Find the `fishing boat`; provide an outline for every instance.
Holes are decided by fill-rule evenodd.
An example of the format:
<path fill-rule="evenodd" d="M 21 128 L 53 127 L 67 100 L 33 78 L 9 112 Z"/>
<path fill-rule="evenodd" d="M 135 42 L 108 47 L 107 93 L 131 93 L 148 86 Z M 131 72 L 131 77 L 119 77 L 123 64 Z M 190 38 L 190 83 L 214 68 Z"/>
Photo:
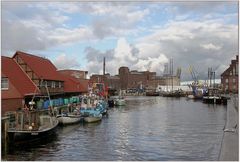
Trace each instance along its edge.
<path fill-rule="evenodd" d="M 223 96 L 221 96 L 218 88 L 209 88 L 209 94 L 207 96 L 203 96 L 202 101 L 204 102 L 202 103 L 213 104 L 220 104 L 227 105 L 227 98 Z"/>
<path fill-rule="evenodd" d="M 124 97 L 120 96 L 116 99 L 115 100 L 115 105 L 118 106 L 122 106 L 126 105 L 126 99 L 125 101 Z"/>
<path fill-rule="evenodd" d="M 55 112 L 51 104 L 50 105 L 48 109 L 38 108 L 37 108 L 35 103 L 36 99 L 36 94 L 35 92 L 32 99 L 29 103 L 29 106 L 25 105 L 25 107 L 15 112 L 15 121 L 12 122 L 8 130 L 8 133 L 10 141 L 14 143 L 14 144 L 19 142 L 32 141 L 38 140 L 45 137 L 45 138 L 55 133 L 55 131 L 59 123 L 59 121 L 57 120 Z M 51 103 L 50 95 L 48 89 L 47 84 L 43 84 L 42 80 L 40 86 L 45 87 L 45 88 L 47 92 L 47 96 L 39 96 L 37 97 L 43 98 L 47 98 L 49 101 Z"/>
<path fill-rule="evenodd" d="M 64 125 L 70 124 L 74 124 L 80 122 L 81 118 L 81 115 L 69 114 L 66 113 L 65 115 L 64 113 L 62 114 L 57 116 L 57 118 L 59 122 L 59 124 Z"/>
<path fill-rule="evenodd" d="M 91 123 L 101 121 L 102 117 L 102 114 L 92 114 L 86 117 L 84 117 L 84 121 L 88 123 Z"/>
<path fill-rule="evenodd" d="M 63 111 L 62 113 L 57 115 L 57 118 L 59 122 L 59 124 L 64 125 L 74 124 L 80 122 L 82 117 L 80 113 L 80 109 L 76 108 L 72 111 L 74 112 L 69 112 L 69 111 L 68 107 L 66 111 L 66 109 L 60 110 Z"/>
<path fill-rule="evenodd" d="M 58 124 L 59 123 L 56 117 L 51 113 L 49 115 L 49 110 L 21 110 L 16 112 L 15 117 L 15 122 L 11 124 L 11 126 L 8 130 L 8 132 L 9 138 L 11 142 L 21 142 L 35 140 L 46 137 L 52 134 L 54 134 Z"/>
<path fill-rule="evenodd" d="M 192 88 L 192 96 L 187 97 L 189 98 L 196 99 L 194 100 L 200 99 L 200 100 L 204 98 L 202 97 L 208 95 L 208 87 L 205 85 L 200 85 L 197 83 L 192 83 L 192 85 L 190 85 Z"/>

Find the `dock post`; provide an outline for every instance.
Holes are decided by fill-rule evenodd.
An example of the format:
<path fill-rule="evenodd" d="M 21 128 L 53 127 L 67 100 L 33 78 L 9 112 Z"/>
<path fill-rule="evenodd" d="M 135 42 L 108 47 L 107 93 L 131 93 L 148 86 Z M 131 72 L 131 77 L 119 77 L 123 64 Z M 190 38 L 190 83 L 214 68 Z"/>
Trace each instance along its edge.
<path fill-rule="evenodd" d="M 2 117 L 2 128 L 1 132 L 2 130 L 2 136 L 3 134 L 2 139 L 2 144 L 3 154 L 6 154 L 7 152 L 9 141 L 8 135 L 9 123 L 9 119 L 11 118 L 7 117 Z"/>

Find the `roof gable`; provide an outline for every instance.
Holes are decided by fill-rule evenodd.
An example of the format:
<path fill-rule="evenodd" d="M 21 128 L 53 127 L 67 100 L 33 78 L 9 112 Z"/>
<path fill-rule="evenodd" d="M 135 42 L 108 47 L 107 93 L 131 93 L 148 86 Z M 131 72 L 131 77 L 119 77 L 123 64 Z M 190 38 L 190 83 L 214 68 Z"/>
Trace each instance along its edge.
<path fill-rule="evenodd" d="M 63 81 L 63 79 L 61 75 L 57 72 L 57 68 L 53 65 L 51 61 L 45 58 L 29 54 L 23 52 L 17 51 L 13 57 L 14 58 L 18 55 L 34 72 L 38 77 L 47 80 L 58 80 Z"/>
<path fill-rule="evenodd" d="M 6 77 L 8 77 L 9 81 L 19 93 L 23 96 L 34 93 L 37 88 L 36 86 L 26 74 L 20 67 L 12 58 L 7 58 L 9 57 L 2 56 L 1 59 L 2 66 L 1 71 L 4 75 Z M 12 94 L 17 96 L 19 96 L 16 94 Z M 13 97 L 15 96 L 11 96 L 11 98 Z M 37 92 L 39 92 L 38 89 Z"/>

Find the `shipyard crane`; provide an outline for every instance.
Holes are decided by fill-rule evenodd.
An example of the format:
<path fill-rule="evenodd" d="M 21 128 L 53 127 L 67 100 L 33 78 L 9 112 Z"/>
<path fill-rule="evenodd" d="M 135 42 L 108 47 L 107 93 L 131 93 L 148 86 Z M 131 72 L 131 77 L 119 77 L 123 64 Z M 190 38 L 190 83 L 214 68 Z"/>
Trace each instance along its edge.
<path fill-rule="evenodd" d="M 198 78 L 197 73 L 194 67 L 195 66 L 190 66 L 189 69 L 191 75 L 194 82 L 197 83 L 198 83 Z"/>

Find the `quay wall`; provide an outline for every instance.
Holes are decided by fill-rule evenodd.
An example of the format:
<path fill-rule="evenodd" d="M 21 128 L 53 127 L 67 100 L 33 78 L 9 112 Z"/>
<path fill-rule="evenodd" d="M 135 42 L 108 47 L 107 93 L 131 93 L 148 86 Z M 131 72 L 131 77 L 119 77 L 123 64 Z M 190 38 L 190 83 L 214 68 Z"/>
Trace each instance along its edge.
<path fill-rule="evenodd" d="M 226 124 L 225 125 L 224 132 L 221 149 L 219 157 L 220 162 L 221 161 L 238 161 L 239 159 L 239 125 L 238 102 L 238 95 L 236 100 L 236 96 L 231 96 L 231 100 L 228 101 L 227 114 Z"/>

